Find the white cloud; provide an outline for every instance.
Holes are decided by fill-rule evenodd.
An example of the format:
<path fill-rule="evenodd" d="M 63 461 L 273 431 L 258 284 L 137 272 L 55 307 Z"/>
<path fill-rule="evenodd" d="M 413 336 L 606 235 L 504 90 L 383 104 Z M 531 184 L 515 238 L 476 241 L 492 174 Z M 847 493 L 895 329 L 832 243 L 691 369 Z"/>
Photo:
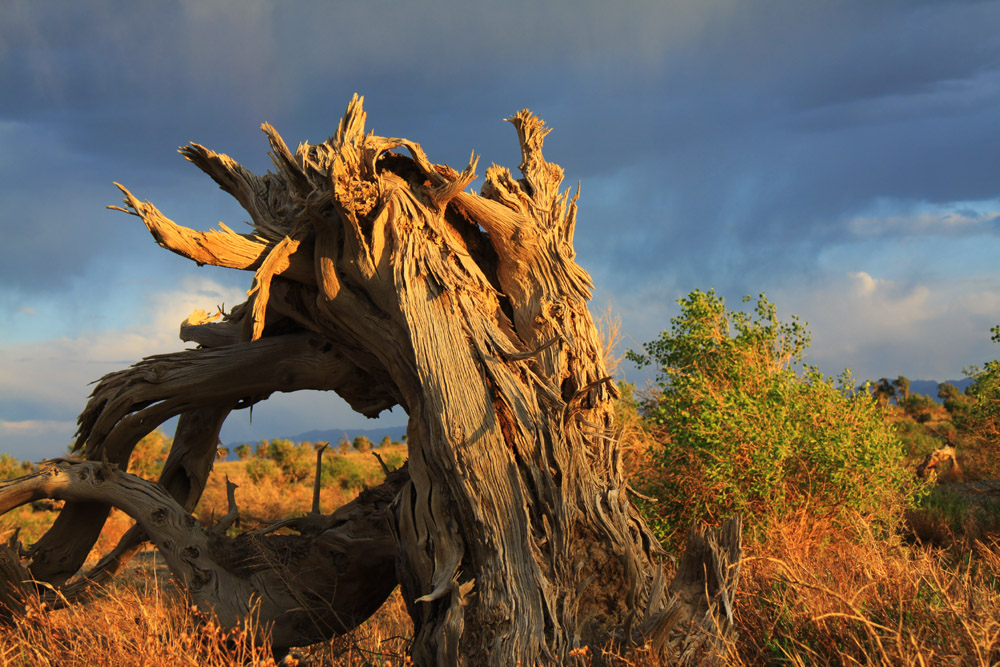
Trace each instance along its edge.
<path fill-rule="evenodd" d="M 65 421 L 43 420 L 33 420 L 11 421 L 0 419 L 0 433 L 11 434 L 50 433 L 62 433 L 74 426 L 73 422 Z"/>
<path fill-rule="evenodd" d="M 825 280 L 775 290 L 770 296 L 779 307 L 779 314 L 784 320 L 796 313 L 807 323 L 814 340 L 806 355 L 806 361 L 831 374 L 849 367 L 860 380 L 905 375 L 913 379 L 935 379 L 941 381 L 961 377 L 963 367 L 997 356 L 999 351 L 991 347 L 989 328 L 1000 319 L 1000 277 L 983 276 L 932 284 L 902 283 L 873 276 L 864 271 L 828 276 Z"/>
<path fill-rule="evenodd" d="M 151 293 L 135 314 L 135 325 L 122 330 L 94 330 L 77 335 L 30 342 L 17 342 L 0 346 L 0 403 L 4 410 L 0 432 L 0 451 L 24 452 L 29 442 L 32 450 L 49 439 L 57 451 L 62 451 L 74 429 L 72 421 L 83 408 L 90 390 L 88 385 L 105 374 L 122 368 L 146 356 L 180 350 L 185 346 L 178 338 L 179 324 L 194 309 L 212 310 L 223 303 L 229 308 L 245 299 L 244 290 L 221 286 L 213 280 L 184 278 L 176 289 Z"/>
<path fill-rule="evenodd" d="M 905 206 L 909 210 L 899 213 L 876 212 L 870 215 L 863 215 L 850 218 L 847 222 L 847 226 L 851 233 L 861 237 L 888 236 L 954 236 L 990 233 L 995 231 L 1000 220 L 1000 210 L 996 209 L 997 201 L 967 203 L 953 203 L 943 207 Z M 884 209 L 892 205 L 886 202 L 876 204 L 877 209 Z M 898 202 L 895 206 L 904 207 Z"/>
<path fill-rule="evenodd" d="M 874 293 L 878 286 L 878 282 L 866 272 L 853 272 L 847 274 L 853 285 L 855 292 L 861 295 L 870 295 Z"/>

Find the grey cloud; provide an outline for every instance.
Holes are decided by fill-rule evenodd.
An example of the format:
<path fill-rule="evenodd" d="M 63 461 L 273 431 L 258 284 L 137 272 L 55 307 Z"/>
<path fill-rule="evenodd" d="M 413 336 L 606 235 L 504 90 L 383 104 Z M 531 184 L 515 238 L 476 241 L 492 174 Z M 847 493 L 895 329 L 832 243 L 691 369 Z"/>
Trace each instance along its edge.
<path fill-rule="evenodd" d="M 474 149 L 484 160 L 515 167 L 519 160 L 514 132 L 501 118 L 527 106 L 553 126 L 545 154 L 566 168 L 566 185 L 584 182 L 577 244 L 582 262 L 608 290 L 645 293 L 654 282 L 671 295 L 714 284 L 737 295 L 786 281 L 821 280 L 820 261 L 829 248 L 861 244 L 852 221 L 870 214 L 873 201 L 892 200 L 902 211 L 924 202 L 942 207 L 1000 197 L 1000 40 L 998 3 L 835 2 L 600 2 L 424 3 L 233 2 L 93 3 L 8 1 L 0 19 L 0 87 L 0 119 L 27 128 L 24 142 L 0 134 L 1 220 L 8 243 L 0 252 L 0 287 L 57 291 L 96 266 L 128 264 L 128 271 L 178 271 L 183 261 L 156 249 L 136 222 L 101 210 L 118 198 L 109 181 L 119 180 L 184 224 L 205 228 L 220 219 L 234 225 L 244 217 L 228 198 L 174 153 L 176 146 L 193 140 L 225 152 L 258 171 L 269 168 L 259 122 L 272 121 L 290 143 L 323 140 L 332 132 L 352 92 L 363 93 L 374 131 L 421 141 L 433 160 L 461 167 Z M 919 232 L 887 228 L 885 241 Z M 86 225 L 89 234 L 75 235 L 70 220 Z M 941 243 L 943 263 L 957 248 Z"/>

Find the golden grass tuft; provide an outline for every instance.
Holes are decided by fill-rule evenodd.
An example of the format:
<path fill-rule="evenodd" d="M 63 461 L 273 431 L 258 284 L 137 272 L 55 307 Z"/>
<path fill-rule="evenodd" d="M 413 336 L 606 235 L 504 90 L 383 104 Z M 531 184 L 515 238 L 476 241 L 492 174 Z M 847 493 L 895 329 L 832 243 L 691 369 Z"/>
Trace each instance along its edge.
<path fill-rule="evenodd" d="M 851 535 L 805 516 L 772 526 L 764 541 L 747 549 L 737 608 L 740 637 L 731 648 L 731 663 L 739 665 L 778 664 L 809 665 L 994 665 L 1000 658 L 1000 589 L 1000 559 L 996 543 L 980 544 L 963 558 L 955 558 L 953 552 L 906 544 L 897 536 L 874 536 L 861 521 Z"/>
<path fill-rule="evenodd" d="M 873 533 L 861 518 L 849 530 L 804 513 L 770 524 L 766 531 L 748 541 L 736 605 L 737 638 L 727 646 L 726 663 L 736 666 L 775 665 L 990 665 L 1000 663 L 1000 545 L 986 533 L 944 549 L 907 543 L 903 526 L 895 533 Z M 0 665 L 145 665 L 264 666 L 277 664 L 267 648 L 254 639 L 253 626 L 227 633 L 191 607 L 148 551 L 89 603 L 53 612 L 31 602 L 27 615 L 0 633 Z M 413 628 L 398 590 L 375 616 L 352 632 L 326 643 L 298 650 L 286 664 L 339 667 L 370 665 L 405 665 Z M 251 481 L 242 462 L 219 462 L 197 513 L 206 523 L 226 513 L 225 476 L 240 484 L 237 496 L 246 529 L 290 515 L 306 513 L 311 505 L 311 481 L 291 483 L 276 477 Z M 661 664 L 641 648 L 619 655 L 609 650 L 582 650 L 574 657 L 579 665 L 599 664 L 603 658 L 637 667 L 652 667 Z M 356 494 L 333 483 L 323 489 L 323 508 L 327 512 Z M 101 545 L 107 550 L 130 524 L 129 518 L 116 512 Z M 34 531 L 56 514 L 21 509 Z M 638 424 L 622 424 L 634 430 L 629 441 L 652 437 Z M 632 466 L 641 465 L 641 447 L 634 443 Z M 370 454 L 350 453 L 367 466 Z M 4 527 L 18 518 L 4 517 Z"/>

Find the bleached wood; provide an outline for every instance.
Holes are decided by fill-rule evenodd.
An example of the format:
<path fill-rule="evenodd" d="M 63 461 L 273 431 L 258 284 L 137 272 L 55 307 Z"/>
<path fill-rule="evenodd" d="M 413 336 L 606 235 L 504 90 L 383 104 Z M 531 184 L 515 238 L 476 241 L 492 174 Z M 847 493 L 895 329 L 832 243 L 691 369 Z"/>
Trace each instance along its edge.
<path fill-rule="evenodd" d="M 383 488 L 363 494 L 325 519 L 326 527 L 316 535 L 263 537 L 247 534 L 233 539 L 205 530 L 163 487 L 121 471 L 112 464 L 62 459 L 48 462 L 37 472 L 0 483 L 0 514 L 42 497 L 78 503 L 110 504 L 131 515 L 151 538 L 170 569 L 182 583 L 194 603 L 228 629 L 234 629 L 254 615 L 259 623 L 255 627 L 279 648 L 318 642 L 351 629 L 372 614 L 394 589 L 395 544 L 380 518 L 406 476 L 404 471 L 387 480 Z M 19 565 L 9 551 L 0 552 L 0 564 L 8 563 L 6 569 L 0 568 L 0 584 L 15 578 Z"/>
<path fill-rule="evenodd" d="M 707 626 L 681 622 L 705 617 L 680 593 L 686 580 L 669 590 L 660 565 L 661 549 L 628 497 L 613 410 L 618 391 L 604 366 L 602 345 L 587 305 L 593 286 L 572 250 L 579 192 L 562 191 L 562 169 L 546 160 L 541 150 L 548 128 L 526 109 L 510 117 L 521 145 L 520 179 L 501 166 L 488 168 L 479 196 L 466 191 L 479 163 L 474 154 L 461 172 L 431 162 L 418 143 L 366 133 L 362 99 L 354 96 L 333 137 L 319 145 L 300 144 L 293 153 L 274 128 L 264 124 L 275 172 L 256 177 L 229 158 L 195 145 L 181 151 L 241 202 L 253 220 L 255 236 L 201 234 L 164 221 L 154 208 L 128 195 L 126 200 L 164 246 L 190 257 L 255 270 L 248 298 L 223 323 L 189 323 L 184 332 L 207 348 L 155 358 L 102 380 L 82 416 L 78 444 L 89 457 L 125 462 L 136 437 L 170 414 L 210 405 L 245 407 L 280 389 L 331 388 L 366 416 L 398 404 L 408 415 L 408 476 L 391 507 L 396 570 L 415 630 L 412 659 L 418 664 L 563 664 L 578 647 L 652 641 L 670 660 L 693 655 L 689 647 L 703 644 Z M 693 561 L 720 570 L 720 555 L 739 561 L 738 529 L 725 532 Z M 692 627 L 694 643 L 671 638 L 680 627 Z M 712 595 L 730 595 L 722 585 Z M 236 344 L 212 347 L 231 338 Z"/>
<path fill-rule="evenodd" d="M 199 232 L 177 224 L 165 216 L 152 203 L 139 201 L 124 186 L 115 183 L 124 195 L 124 201 L 128 208 L 109 205 L 110 209 L 122 211 L 140 218 L 160 246 L 198 263 L 246 270 L 257 270 L 280 241 L 276 243 L 248 234 L 238 234 L 221 222 L 219 231 Z M 311 253 L 305 250 L 299 256 L 291 257 L 291 252 L 281 267 L 281 273 L 287 277 L 302 282 L 315 282 Z"/>

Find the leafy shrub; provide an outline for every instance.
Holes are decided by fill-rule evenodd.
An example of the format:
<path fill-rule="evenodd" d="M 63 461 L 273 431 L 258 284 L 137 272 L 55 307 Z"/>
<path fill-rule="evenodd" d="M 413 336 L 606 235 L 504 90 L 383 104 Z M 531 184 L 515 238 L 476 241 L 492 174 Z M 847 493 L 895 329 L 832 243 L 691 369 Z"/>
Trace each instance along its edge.
<path fill-rule="evenodd" d="M 0 453 L 0 480 L 12 479 L 30 473 L 34 468 L 33 463 L 26 461 L 20 461 L 8 453 Z"/>
<path fill-rule="evenodd" d="M 1000 438 L 1000 361 L 993 360 L 986 363 L 981 367 L 974 366 L 966 369 L 966 374 L 973 380 L 966 392 L 969 404 L 963 416 L 964 420 L 960 425 L 967 430 L 975 430 L 981 437 L 993 440 Z M 993 341 L 1000 341 L 1000 327 L 993 327 Z"/>
<path fill-rule="evenodd" d="M 959 455 L 967 474 L 981 478 L 1000 478 L 1000 361 L 987 361 L 983 366 L 973 366 L 965 369 L 965 373 L 972 381 L 964 394 L 958 394 L 945 402 L 957 431 L 956 443 L 958 447 Z M 1000 327 L 993 327 L 993 341 L 1000 341 Z"/>
<path fill-rule="evenodd" d="M 270 441 L 265 439 L 258 443 L 255 449 L 254 454 L 256 458 L 261 459 L 266 459 L 269 457 Z"/>
<path fill-rule="evenodd" d="M 354 449 L 363 453 L 369 452 L 373 447 L 372 441 L 364 435 L 354 437 L 353 444 Z"/>
<path fill-rule="evenodd" d="M 341 455 L 324 458 L 321 473 L 321 483 L 325 485 L 337 481 L 342 489 L 359 489 L 380 481 L 373 474 L 373 469 L 360 463 L 355 457 Z"/>
<path fill-rule="evenodd" d="M 645 417 L 658 432 L 659 441 L 651 455 L 656 465 L 632 483 L 657 500 L 643 503 L 651 524 L 663 540 L 675 541 L 693 521 L 717 522 L 731 513 L 743 513 L 749 527 L 759 527 L 806 507 L 811 513 L 835 518 L 850 510 L 886 522 L 898 515 L 902 501 L 914 488 L 912 472 L 905 470 L 903 446 L 885 420 L 884 410 L 867 391 L 853 392 L 849 372 L 835 381 L 806 365 L 801 376 L 794 371 L 809 343 L 808 331 L 795 317 L 790 324 L 778 321 L 775 307 L 760 294 L 752 314 L 727 312 L 724 301 L 713 292 L 696 291 L 679 301 L 682 311 L 660 338 L 644 345 L 644 355 L 629 350 L 628 357 L 641 366 L 656 366 L 658 391 L 641 404 Z"/>
<path fill-rule="evenodd" d="M 904 409 L 905 413 L 920 422 L 924 422 L 928 421 L 932 414 L 938 410 L 938 405 L 931 397 L 920 394 L 910 394 L 904 399 L 900 401 L 900 406 Z"/>
<path fill-rule="evenodd" d="M 293 441 L 282 439 L 271 440 L 268 447 L 268 457 L 278 465 L 287 478 L 292 481 L 300 481 L 312 477 L 314 472 L 315 451 L 310 443 L 303 443 L 297 446 Z"/>
<path fill-rule="evenodd" d="M 382 454 L 382 459 L 388 469 L 395 470 L 402 466 L 407 459 L 407 455 L 405 451 L 390 451 Z"/>
<path fill-rule="evenodd" d="M 922 420 L 922 416 L 928 413 L 921 412 L 917 414 L 916 421 L 904 419 L 896 423 L 896 433 L 899 438 L 908 457 L 912 459 L 922 458 L 931 452 L 946 444 L 942 438 L 928 431 L 922 424 L 926 420 Z"/>
<path fill-rule="evenodd" d="M 273 460 L 257 457 L 246 462 L 245 467 L 246 472 L 249 477 L 254 483 L 258 484 L 265 480 L 280 481 L 281 473 L 280 469 Z"/>
<path fill-rule="evenodd" d="M 142 438 L 136 445 L 129 461 L 128 468 L 129 472 L 148 479 L 154 479 L 158 478 L 166 459 L 173 440 L 157 429 Z"/>

